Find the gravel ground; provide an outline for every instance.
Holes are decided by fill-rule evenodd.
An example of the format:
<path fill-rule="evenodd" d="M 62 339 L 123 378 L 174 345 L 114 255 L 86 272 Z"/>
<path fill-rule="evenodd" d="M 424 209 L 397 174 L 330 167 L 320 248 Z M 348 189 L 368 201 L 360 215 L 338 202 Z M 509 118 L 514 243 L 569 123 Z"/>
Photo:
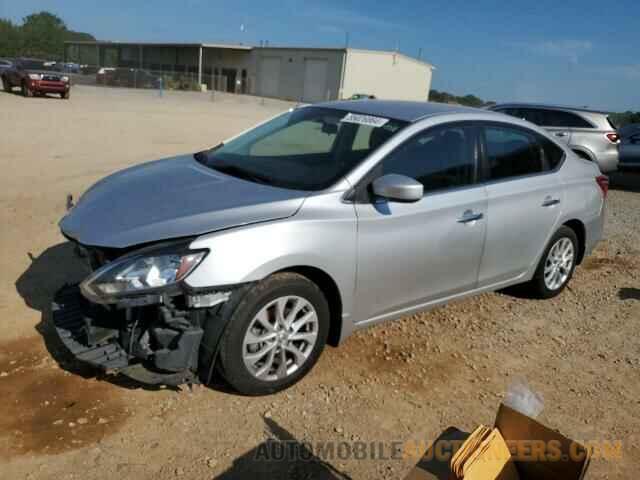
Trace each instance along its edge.
<path fill-rule="evenodd" d="M 328 347 L 314 371 L 302 382 L 284 393 L 262 398 L 244 398 L 223 390 L 197 386 L 179 391 L 139 388 L 119 378 L 101 377 L 66 363 L 53 341 L 48 323 L 50 295 L 64 282 L 83 273 L 55 225 L 63 213 L 66 193 L 77 195 L 105 174 L 143 161 L 201 149 L 290 106 L 283 102 L 220 95 L 212 102 L 208 94 L 167 92 L 162 99 L 150 92 L 75 87 L 71 100 L 29 99 L 0 92 L 0 167 L 3 173 L 0 194 L 0 307 L 3 337 L 0 343 L 0 397 L 5 401 L 0 413 L 0 478 L 93 479 L 116 476 L 158 480 L 178 477 L 211 479 L 244 478 L 322 479 L 329 478 L 402 478 L 415 462 L 408 458 L 393 458 L 394 442 L 429 441 L 450 425 L 468 431 L 480 423 L 491 424 L 506 389 L 515 378 L 523 378 L 545 398 L 541 421 L 575 439 L 622 441 L 621 459 L 593 461 L 588 478 L 631 479 L 640 461 L 640 380 L 639 314 L 640 176 L 615 174 L 609 195 L 606 239 L 577 271 L 570 288 L 555 300 L 534 301 L 503 293 L 487 294 L 358 333 L 336 349 Z M 275 438 L 303 448 L 304 442 L 379 442 L 376 459 L 324 455 L 323 459 L 270 461 L 264 458 Z"/>

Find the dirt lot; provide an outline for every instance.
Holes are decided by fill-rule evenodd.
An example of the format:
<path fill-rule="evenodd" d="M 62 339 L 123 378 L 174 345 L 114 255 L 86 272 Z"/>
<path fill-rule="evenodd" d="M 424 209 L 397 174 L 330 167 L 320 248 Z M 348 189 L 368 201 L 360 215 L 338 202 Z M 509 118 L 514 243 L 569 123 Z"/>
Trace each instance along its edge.
<path fill-rule="evenodd" d="M 449 425 L 468 431 L 479 423 L 491 424 L 505 390 L 515 377 L 523 377 L 544 396 L 543 421 L 575 439 L 623 441 L 622 459 L 594 462 L 588 478 L 633 478 L 640 462 L 640 299 L 640 177 L 614 175 L 605 240 L 577 272 L 570 288 L 557 299 L 544 302 L 528 300 L 502 293 L 488 294 L 356 334 L 338 349 L 328 348 L 311 375 L 291 390 L 266 398 L 245 398 L 223 391 L 197 387 L 181 391 L 143 389 L 118 378 L 99 378 L 66 362 L 54 341 L 48 324 L 50 296 L 63 283 L 81 275 L 83 270 L 58 232 L 57 222 L 64 212 L 66 193 L 77 195 L 107 173 L 147 160 L 202 149 L 290 105 L 244 97 L 218 97 L 214 103 L 207 94 L 167 93 L 161 98 L 151 91 L 130 91 L 76 87 L 71 100 L 33 99 L 0 92 L 0 182 L 0 308 L 2 327 L 0 353 L 0 477 L 46 479 L 132 477 L 158 480 L 172 478 L 279 478 L 302 479 L 347 478 L 402 478 L 411 467 L 411 459 L 391 459 L 392 442 L 433 439 Z M 323 461 L 266 461 L 263 454 L 271 439 L 305 442 L 381 441 L 383 459 L 334 458 Z"/>

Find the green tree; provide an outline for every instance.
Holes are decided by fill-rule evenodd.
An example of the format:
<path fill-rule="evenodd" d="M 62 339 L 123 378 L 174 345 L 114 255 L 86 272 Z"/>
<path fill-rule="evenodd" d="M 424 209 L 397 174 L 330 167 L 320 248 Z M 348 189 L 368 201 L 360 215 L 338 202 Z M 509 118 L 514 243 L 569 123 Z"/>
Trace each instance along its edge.
<path fill-rule="evenodd" d="M 484 101 L 474 95 L 468 94 L 470 95 L 466 95 L 463 97 L 459 97 L 459 103 L 466 106 L 476 107 L 480 107 L 484 105 Z"/>
<path fill-rule="evenodd" d="M 622 113 L 615 113 L 611 115 L 613 121 L 618 128 L 628 124 L 640 123 L 640 112 L 627 111 Z"/>
<path fill-rule="evenodd" d="M 430 101 L 442 103 L 450 103 L 473 107 L 481 107 L 486 105 L 486 102 L 474 95 L 470 94 L 463 96 L 457 96 L 447 92 L 443 92 L 436 90 L 431 90 L 430 92 L 429 99 Z M 487 103 L 493 103 L 492 101 Z"/>
<path fill-rule="evenodd" d="M 96 40 L 91 34 L 69 30 L 61 18 L 49 12 L 43 11 L 29 15 L 23 19 L 22 25 L 16 25 L 7 19 L 0 19 L 0 56 L 9 57 L 25 56 L 51 60 L 62 60 L 64 53 L 64 41 L 91 41 Z"/>
<path fill-rule="evenodd" d="M 26 56 L 56 60 L 62 59 L 64 49 L 65 33 L 67 29 L 65 24 L 62 19 L 55 15 L 48 12 L 40 12 L 25 17 L 21 28 L 22 32 L 22 55 Z"/>
<path fill-rule="evenodd" d="M 0 19 L 0 56 L 7 57 L 12 57 L 19 54 L 21 47 L 21 36 L 19 27 L 13 24 L 10 20 Z"/>

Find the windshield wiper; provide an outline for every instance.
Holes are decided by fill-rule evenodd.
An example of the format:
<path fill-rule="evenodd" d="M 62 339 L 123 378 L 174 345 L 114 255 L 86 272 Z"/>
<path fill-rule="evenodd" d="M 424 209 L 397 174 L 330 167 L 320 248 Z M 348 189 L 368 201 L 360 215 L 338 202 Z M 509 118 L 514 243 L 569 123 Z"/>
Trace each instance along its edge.
<path fill-rule="evenodd" d="M 223 163 L 217 163 L 219 164 L 210 165 L 212 168 L 221 172 L 229 175 L 263 184 L 270 185 L 271 181 L 268 177 L 248 171 L 242 168 L 237 166 Z"/>

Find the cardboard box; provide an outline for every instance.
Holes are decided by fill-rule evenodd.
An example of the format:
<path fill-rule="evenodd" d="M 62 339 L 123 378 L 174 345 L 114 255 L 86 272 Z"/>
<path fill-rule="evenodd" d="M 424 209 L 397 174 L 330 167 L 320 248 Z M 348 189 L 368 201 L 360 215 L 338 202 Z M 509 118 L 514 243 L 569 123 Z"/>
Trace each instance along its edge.
<path fill-rule="evenodd" d="M 588 467 L 591 453 L 582 445 L 545 426 L 533 419 L 516 411 L 501 403 L 496 419 L 495 425 L 509 447 L 520 480 L 583 480 Z M 405 480 L 450 480 L 456 477 L 450 469 L 450 461 L 454 451 L 451 446 L 458 445 L 470 435 L 452 427 L 443 432 L 433 443 Z"/>

